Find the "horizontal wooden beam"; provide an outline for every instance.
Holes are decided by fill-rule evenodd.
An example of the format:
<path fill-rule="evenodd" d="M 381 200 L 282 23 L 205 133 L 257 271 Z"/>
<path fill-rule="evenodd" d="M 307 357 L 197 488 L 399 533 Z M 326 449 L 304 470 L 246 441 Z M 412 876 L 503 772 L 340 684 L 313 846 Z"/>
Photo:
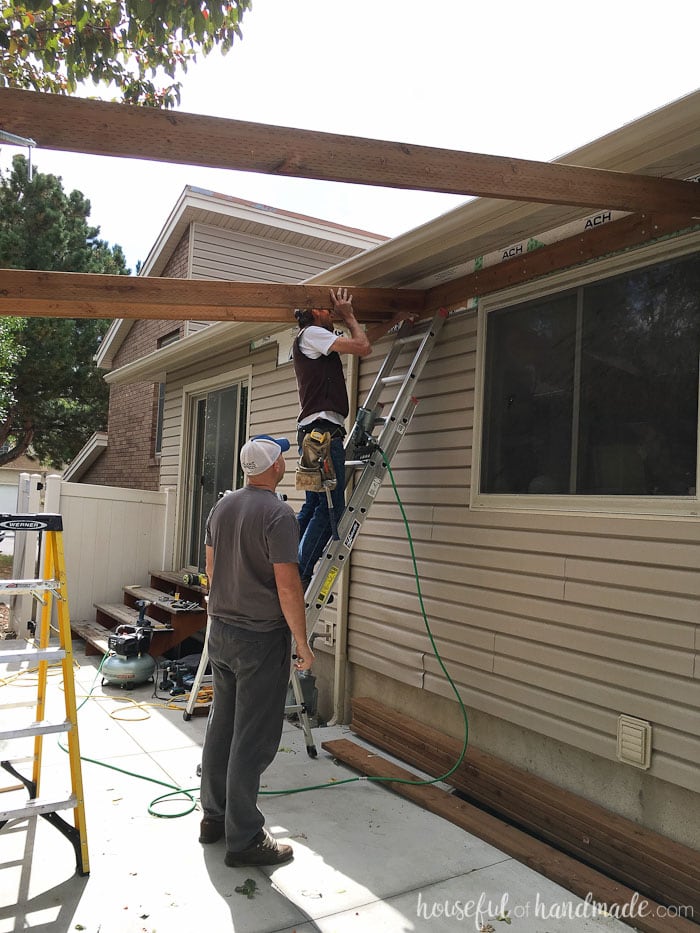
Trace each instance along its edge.
<path fill-rule="evenodd" d="M 622 249 L 638 246 L 666 235 L 693 228 L 693 221 L 673 215 L 642 213 L 628 216 L 554 243 L 429 289 L 426 295 L 424 316 L 441 308 L 451 310 L 464 307 L 468 299 L 493 293 L 615 252 Z"/>
<path fill-rule="evenodd" d="M 147 277 L 35 271 L 31 270 L 0 270 L 0 315 L 81 318 L 119 318 L 223 321 L 294 322 L 294 308 L 330 307 L 329 286 L 284 284 L 262 284 L 175 278 Z M 358 320 L 365 323 L 388 320 L 396 311 L 423 312 L 424 290 L 349 287 Z"/>
<path fill-rule="evenodd" d="M 329 287 L 312 285 L 242 283 L 176 278 L 142 277 L 0 269 L 0 315 L 83 318 L 120 318 L 294 323 L 293 308 L 329 307 Z M 463 307 L 471 298 L 493 293 L 602 256 L 692 227 L 676 215 L 632 215 L 424 291 L 415 289 L 350 287 L 357 316 L 362 324 L 386 320 L 397 311 L 410 311 L 424 318 L 440 308 L 455 309 Z"/>
<path fill-rule="evenodd" d="M 40 147 L 45 148 L 256 172 L 267 174 L 573 206 L 588 208 L 679 213 L 700 217 L 700 186 L 691 182 L 560 164 L 465 152 L 253 123 L 179 112 L 4 88 L 0 90 L 0 129 L 34 139 Z"/>

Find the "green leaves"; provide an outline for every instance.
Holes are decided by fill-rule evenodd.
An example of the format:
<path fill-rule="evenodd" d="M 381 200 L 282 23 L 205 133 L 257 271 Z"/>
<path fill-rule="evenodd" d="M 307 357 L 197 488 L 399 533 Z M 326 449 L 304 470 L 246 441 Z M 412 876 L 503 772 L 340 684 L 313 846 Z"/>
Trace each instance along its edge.
<path fill-rule="evenodd" d="M 235 36 L 241 37 L 240 23 L 244 13 L 252 7 L 252 0 L 228 0 L 219 3 L 206 0 L 62 0 L 24 0 L 16 3 L 0 0 L 0 85 L 63 93 L 69 92 L 88 77 L 95 83 L 114 83 L 125 102 L 164 107 L 174 106 L 179 100 L 180 83 L 155 82 L 163 74 L 172 78 L 199 54 L 206 56 L 215 46 L 225 53 L 231 48 Z"/>
<path fill-rule="evenodd" d="M 243 885 L 237 886 L 234 888 L 235 892 L 244 895 L 249 899 L 254 898 L 257 888 L 257 884 L 255 880 L 248 878 Z"/>

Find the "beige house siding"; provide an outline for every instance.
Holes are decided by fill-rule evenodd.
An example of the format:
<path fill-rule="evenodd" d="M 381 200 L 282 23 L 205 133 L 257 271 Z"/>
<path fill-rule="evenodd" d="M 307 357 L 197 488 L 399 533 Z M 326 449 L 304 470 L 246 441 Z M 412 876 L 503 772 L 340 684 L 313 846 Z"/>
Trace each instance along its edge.
<path fill-rule="evenodd" d="M 268 282 L 297 282 L 302 281 L 329 267 L 334 262 L 327 249 L 316 250 L 288 244 L 278 239 L 265 238 L 196 223 L 192 227 L 193 233 L 191 277 L 215 280 L 226 280 Z M 356 250 L 348 250 L 345 255 L 352 256 Z M 344 257 L 338 255 L 337 262 Z"/>
<path fill-rule="evenodd" d="M 426 611 L 440 653 L 467 706 L 615 761 L 617 719 L 621 712 L 650 721 L 654 727 L 651 775 L 692 790 L 700 790 L 700 683 L 698 659 L 700 623 L 700 529 L 697 519 L 536 513 L 469 509 L 469 495 L 476 353 L 476 316 L 462 315 L 448 321 L 416 389 L 419 406 L 392 467 L 411 528 Z M 406 536 L 390 482 L 386 479 L 352 555 L 348 642 L 349 662 L 421 690 L 453 699 L 454 694 L 434 657 L 420 612 Z M 365 392 L 381 358 L 376 353 L 362 370 L 360 397 Z"/>

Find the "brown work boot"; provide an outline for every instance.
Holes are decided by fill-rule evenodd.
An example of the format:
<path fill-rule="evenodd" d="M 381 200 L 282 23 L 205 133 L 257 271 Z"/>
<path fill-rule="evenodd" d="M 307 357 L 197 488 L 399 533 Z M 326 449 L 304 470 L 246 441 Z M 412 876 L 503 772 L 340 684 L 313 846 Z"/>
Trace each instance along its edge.
<path fill-rule="evenodd" d="M 280 844 L 263 828 L 256 836 L 252 842 L 246 849 L 236 852 L 227 851 L 225 857 L 225 864 L 230 867 L 257 866 L 274 865 L 286 862 L 293 858 L 293 850 L 291 846 L 286 844 Z"/>
<path fill-rule="evenodd" d="M 217 821 L 212 819 L 202 818 L 200 825 L 200 831 L 199 842 L 203 844 L 211 844 L 220 840 L 224 835 L 225 829 L 223 821 Z"/>

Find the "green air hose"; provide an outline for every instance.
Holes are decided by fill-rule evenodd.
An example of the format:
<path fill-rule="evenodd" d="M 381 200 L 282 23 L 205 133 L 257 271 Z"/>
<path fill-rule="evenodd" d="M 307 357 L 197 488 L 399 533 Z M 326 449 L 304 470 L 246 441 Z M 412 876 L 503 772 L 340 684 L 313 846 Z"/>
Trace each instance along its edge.
<path fill-rule="evenodd" d="M 437 648 L 429 623 L 423 599 L 412 536 L 407 518 L 390 465 L 383 451 L 378 447 L 388 472 L 396 499 L 400 509 L 406 532 L 410 550 L 414 576 L 421 612 L 434 654 L 446 678 L 458 701 L 464 724 L 464 741 L 459 757 L 453 766 L 441 776 L 430 779 L 418 780 L 398 779 L 394 777 L 368 776 L 359 776 L 323 784 L 285 790 L 267 791 L 260 791 L 261 795 L 277 795 L 298 793 L 362 781 L 368 781 L 376 783 L 386 782 L 418 786 L 431 785 L 445 780 L 458 768 L 465 756 L 468 744 L 469 728 L 466 709 L 458 690 L 445 666 Z"/>
<path fill-rule="evenodd" d="M 458 768 L 465 756 L 468 744 L 469 727 L 466 709 L 458 690 L 440 655 L 431 630 L 423 599 L 412 537 L 408 521 L 391 468 L 383 451 L 378 448 L 383 458 L 402 517 L 410 550 L 414 577 L 422 616 L 433 652 L 458 702 L 464 725 L 464 741 L 459 757 L 453 766 L 443 774 L 431 779 L 411 780 L 377 776 L 357 776 L 337 781 L 286 789 L 259 791 L 260 795 L 272 796 L 277 795 L 288 795 L 315 790 L 319 790 L 364 781 L 422 786 L 430 785 L 444 781 Z M 148 807 L 149 814 L 162 818 L 175 818 L 189 814 L 196 808 L 196 798 L 193 796 L 200 788 L 186 789 L 122 769 L 110 764 L 80 755 L 82 760 L 103 766 L 127 775 L 149 781 L 171 789 L 167 792 L 152 800 Z M 153 807 L 175 796 L 184 796 L 189 802 L 185 811 L 171 813 L 157 813 Z M 95 677 L 96 681 L 107 655 L 105 655 L 100 663 Z M 90 692 L 78 709 L 82 707 L 94 690 L 94 683 Z M 64 751 L 68 750 L 59 740 L 59 745 Z"/>

